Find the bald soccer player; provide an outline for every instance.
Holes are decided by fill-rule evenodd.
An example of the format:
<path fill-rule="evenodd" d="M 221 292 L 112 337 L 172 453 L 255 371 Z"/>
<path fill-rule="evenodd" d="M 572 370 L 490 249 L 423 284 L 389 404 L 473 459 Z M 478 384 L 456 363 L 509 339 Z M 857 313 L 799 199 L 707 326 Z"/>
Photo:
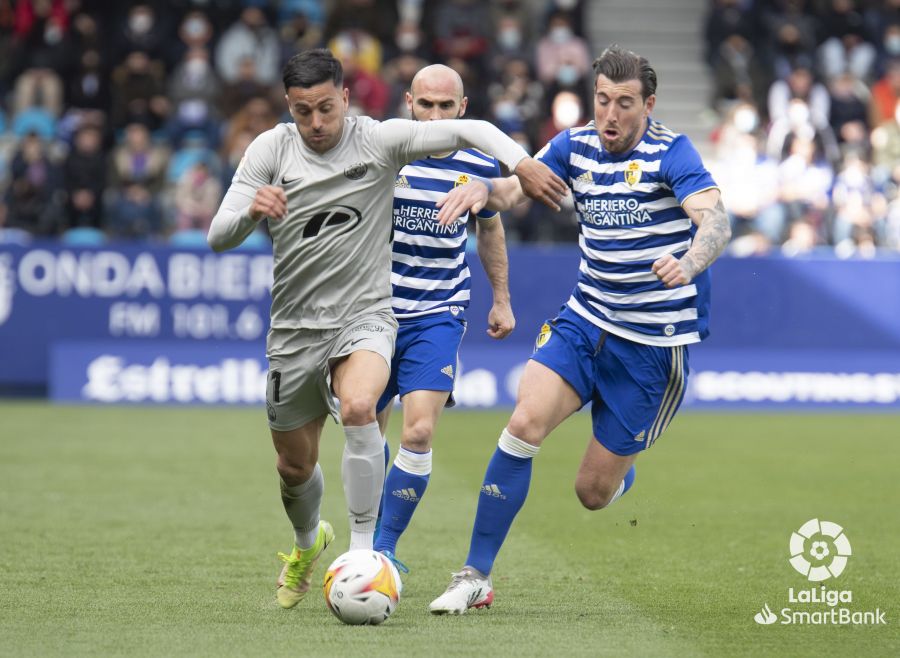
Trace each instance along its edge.
<path fill-rule="evenodd" d="M 424 495 L 432 468 L 432 442 L 436 423 L 444 407 L 454 405 L 452 393 L 457 374 L 458 350 L 467 326 L 466 312 L 470 297 L 470 273 L 465 259 L 469 213 L 464 213 L 459 222 L 446 226 L 438 225 L 436 203 L 451 189 L 475 179 L 489 180 L 500 175 L 500 165 L 494 157 L 472 148 L 439 153 L 407 164 L 400 171 L 395 184 L 393 212 L 394 234 L 392 274 L 393 310 L 399 326 L 389 383 L 377 406 L 379 425 L 384 432 L 395 396 L 399 395 L 404 410 L 400 447 L 385 480 L 381 521 L 375 540 L 375 549 L 384 553 L 405 573 L 408 568 L 395 557 L 396 545 Z M 474 214 L 478 254 L 493 290 L 493 303 L 487 319 L 487 334 L 496 339 L 506 338 L 515 326 L 508 286 L 508 264 L 504 232 L 499 213 L 487 210 Z M 406 105 L 417 122 L 462 118 L 468 105 L 461 78 L 453 69 L 443 65 L 431 65 L 417 72 L 406 95 Z"/>

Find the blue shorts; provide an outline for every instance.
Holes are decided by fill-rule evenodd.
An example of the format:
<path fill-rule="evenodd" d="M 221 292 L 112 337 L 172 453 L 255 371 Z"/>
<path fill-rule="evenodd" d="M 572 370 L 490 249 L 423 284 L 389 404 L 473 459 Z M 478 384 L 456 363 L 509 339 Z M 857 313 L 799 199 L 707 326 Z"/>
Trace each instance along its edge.
<path fill-rule="evenodd" d="M 452 393 L 447 405 L 452 406 L 452 394 L 458 367 L 458 352 L 466 327 L 466 321 L 460 316 L 453 316 L 449 311 L 400 321 L 388 384 L 377 405 L 379 412 L 388 406 L 396 395 L 403 396 L 412 391 L 421 390 L 447 391 Z"/>
<path fill-rule="evenodd" d="M 611 452 L 620 455 L 630 455 L 650 447 L 663 432 L 673 418 L 683 399 L 688 377 L 688 350 L 686 346 L 663 347 L 641 344 L 623 338 L 597 327 L 565 306 L 558 317 L 544 324 L 536 342 L 535 351 L 531 358 L 556 372 L 575 389 L 583 405 L 591 400 L 594 437 Z"/>

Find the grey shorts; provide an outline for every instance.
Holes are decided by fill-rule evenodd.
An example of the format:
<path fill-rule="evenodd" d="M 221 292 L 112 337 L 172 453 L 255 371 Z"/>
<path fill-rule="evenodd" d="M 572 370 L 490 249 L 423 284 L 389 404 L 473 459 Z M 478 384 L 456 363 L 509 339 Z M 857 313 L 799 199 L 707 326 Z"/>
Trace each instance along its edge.
<path fill-rule="evenodd" d="M 327 414 L 339 421 L 339 410 L 331 388 L 331 369 L 335 362 L 359 350 L 368 350 L 381 355 L 389 367 L 393 354 L 398 324 L 391 313 L 378 312 L 360 316 L 340 329 L 272 329 L 269 338 L 269 371 L 267 380 L 266 405 L 270 429 L 289 432 Z"/>

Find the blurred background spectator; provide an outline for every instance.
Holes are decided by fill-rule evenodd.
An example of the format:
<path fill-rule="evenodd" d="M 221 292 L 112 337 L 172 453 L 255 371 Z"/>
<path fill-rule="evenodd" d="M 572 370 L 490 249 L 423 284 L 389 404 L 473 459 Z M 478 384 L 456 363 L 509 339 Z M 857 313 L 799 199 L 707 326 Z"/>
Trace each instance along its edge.
<path fill-rule="evenodd" d="M 590 42 L 588 26 L 603 16 L 601 3 L 570 0 L 147 0 L 107 3 L 96 0 L 0 0 L 0 226 L 48 237 L 85 227 L 119 240 L 176 240 L 205 230 L 249 143 L 279 121 L 289 121 L 280 80 L 283 63 L 302 48 L 328 46 L 342 60 L 353 111 L 383 119 L 408 115 L 404 99 L 414 73 L 431 62 L 444 62 L 462 75 L 469 100 L 467 117 L 491 120 L 533 154 L 561 130 L 590 121 L 593 110 L 591 62 L 605 45 Z M 692 133 L 721 188 L 734 228 L 733 254 L 800 254 L 822 249 L 857 258 L 900 247 L 900 0 L 708 0 L 705 16 L 695 17 L 710 85 L 708 135 Z M 510 241 L 575 241 L 578 227 L 572 206 L 554 214 L 528 202 L 506 214 Z M 637 1 L 634 12 L 648 11 Z"/>

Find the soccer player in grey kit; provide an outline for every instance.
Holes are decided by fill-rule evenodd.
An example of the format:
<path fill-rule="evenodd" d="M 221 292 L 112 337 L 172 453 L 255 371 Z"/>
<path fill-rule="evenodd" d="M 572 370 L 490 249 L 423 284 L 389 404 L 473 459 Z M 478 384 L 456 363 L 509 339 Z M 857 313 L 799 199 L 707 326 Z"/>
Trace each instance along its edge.
<path fill-rule="evenodd" d="M 342 462 L 342 476 L 350 521 L 350 549 L 371 548 L 384 476 L 384 441 L 376 421 L 375 406 L 387 383 L 397 327 L 391 311 L 391 254 L 393 189 L 397 171 L 407 162 L 436 153 L 472 146 L 490 153 L 518 177 L 526 193 L 556 209 L 566 184 L 495 127 L 483 121 L 455 120 L 420 122 L 397 119 L 381 122 L 365 117 L 347 117 L 349 91 L 343 87 L 341 63 L 326 49 L 313 49 L 292 57 L 282 73 L 292 123 L 281 124 L 257 137 L 248 148 L 210 228 L 208 242 L 215 251 L 237 247 L 263 219 L 268 219 L 275 254 L 270 330 L 266 340 L 269 369 L 266 398 L 269 423 L 276 453 L 282 500 L 295 534 L 292 552 L 278 554 L 285 564 L 278 579 L 276 598 L 283 608 L 295 607 L 309 589 L 314 564 L 335 535 L 330 524 L 318 518 L 324 483 L 318 460 L 318 444 L 326 416 L 341 417 L 346 439 Z"/>

